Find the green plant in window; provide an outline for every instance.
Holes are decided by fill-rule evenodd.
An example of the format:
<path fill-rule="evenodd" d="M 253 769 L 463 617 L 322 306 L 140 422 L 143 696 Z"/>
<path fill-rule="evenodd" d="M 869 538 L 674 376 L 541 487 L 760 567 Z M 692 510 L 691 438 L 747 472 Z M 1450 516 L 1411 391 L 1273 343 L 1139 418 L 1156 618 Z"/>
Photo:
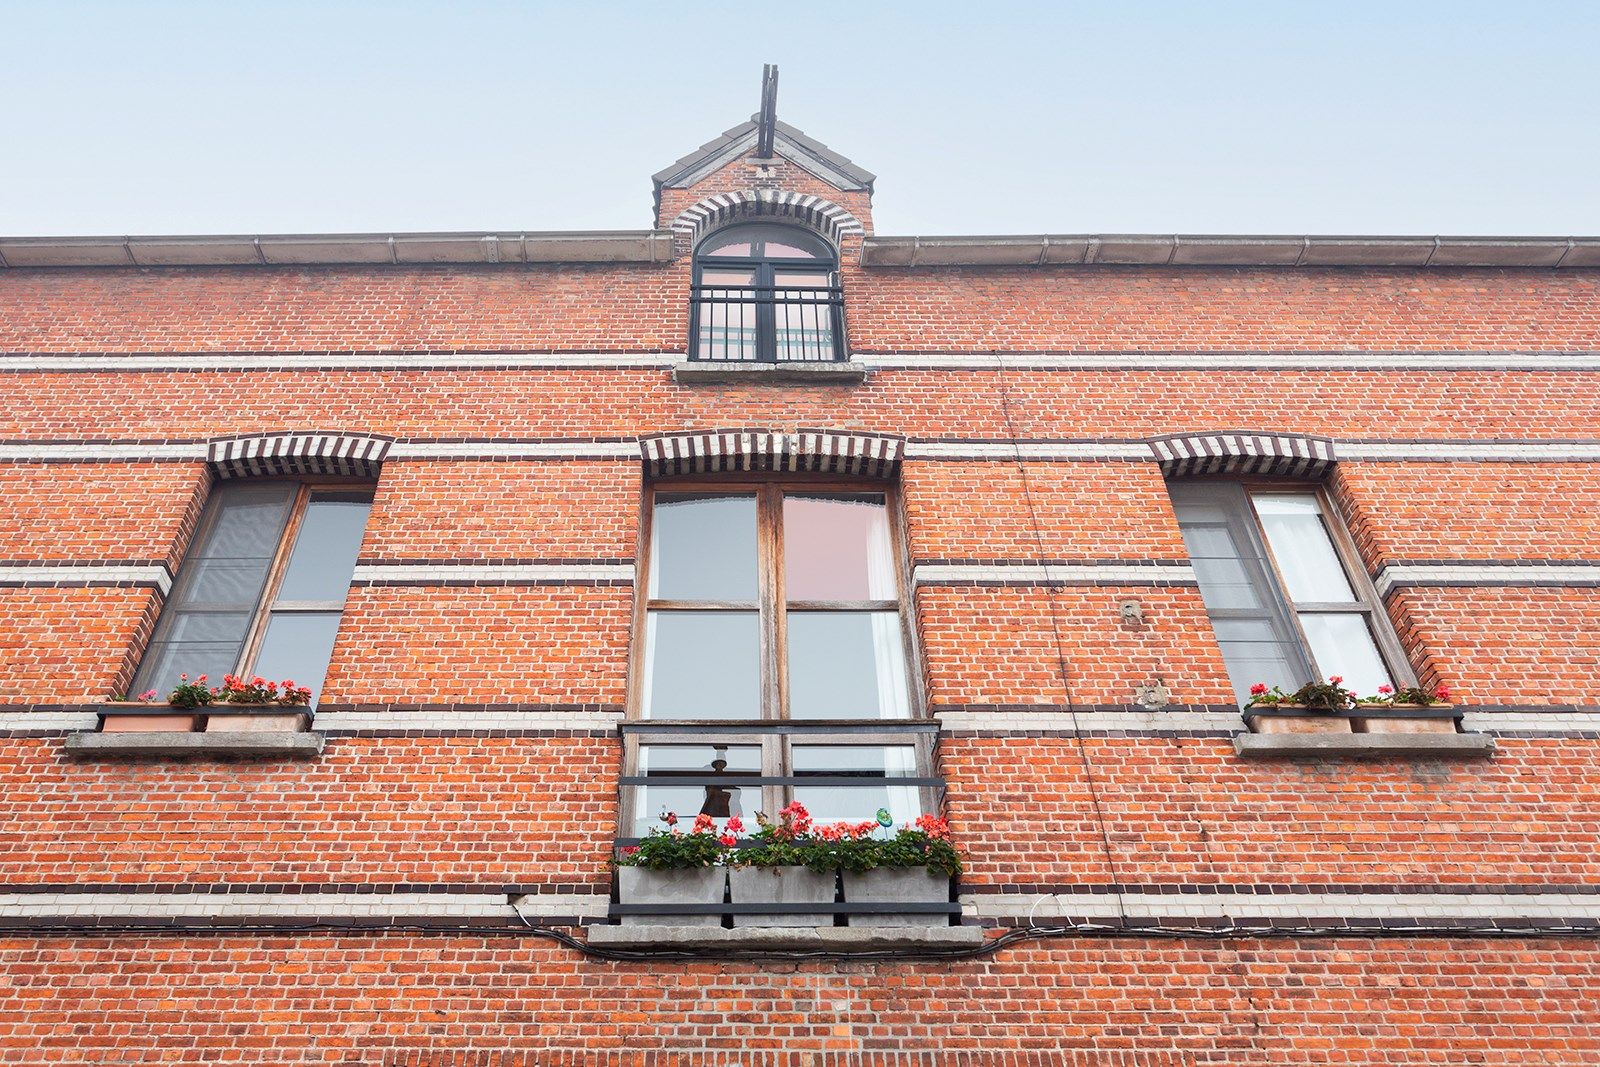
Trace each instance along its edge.
<path fill-rule="evenodd" d="M 1288 703 L 1302 706 L 1308 709 L 1332 712 L 1345 710 L 1353 706 L 1357 701 L 1355 694 L 1343 687 L 1343 677 L 1334 674 L 1325 682 L 1309 682 L 1291 694 Z"/>
<path fill-rule="evenodd" d="M 180 681 L 169 696 L 168 701 L 173 707 L 185 709 L 208 706 L 218 699 L 215 691 L 206 685 L 208 675 L 202 674 L 191 682 L 188 673 L 180 675 Z"/>
<path fill-rule="evenodd" d="M 638 867 L 653 870 L 678 870 L 716 866 L 725 861 L 729 848 L 735 840 L 732 833 L 717 834 L 714 821 L 710 815 L 703 813 L 697 816 L 690 831 L 686 833 L 677 828 L 678 816 L 670 811 L 659 816 L 667 829 L 653 828 L 640 844 L 621 849 L 615 861 L 620 866 Z"/>

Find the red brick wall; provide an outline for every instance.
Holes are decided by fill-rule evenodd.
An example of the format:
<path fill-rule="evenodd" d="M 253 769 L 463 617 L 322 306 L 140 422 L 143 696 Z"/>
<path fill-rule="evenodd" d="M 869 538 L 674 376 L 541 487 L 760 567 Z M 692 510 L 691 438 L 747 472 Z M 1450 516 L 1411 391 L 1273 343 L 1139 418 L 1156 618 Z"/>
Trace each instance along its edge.
<path fill-rule="evenodd" d="M 684 1063 L 769 1042 L 808 1052 L 930 1051 L 926 1064 L 1571 1064 L 1596 1061 L 1594 941 L 1085 939 L 1015 946 L 978 961 L 603 963 L 550 943 L 470 932 L 105 938 L 57 931 L 0 942 L 0 1062 L 294 1062 L 477 1063 L 642 1062 L 651 1050 L 676 1050 Z M 1600 395 L 1588 374 L 1514 370 L 879 369 L 860 387 L 679 387 L 663 367 L 429 370 L 427 350 L 681 352 L 687 266 L 0 271 L 0 352 L 415 352 L 415 370 L 5 372 L 0 443 L 203 441 L 217 435 L 312 428 L 380 433 L 411 441 L 621 441 L 650 433 L 717 427 L 874 431 L 939 442 L 1134 442 L 1154 434 L 1244 428 L 1325 435 L 1342 441 L 1557 441 L 1600 436 Z M 1218 731 L 1127 731 L 1083 739 L 1017 728 L 947 734 L 938 747 L 967 888 L 1029 894 L 1111 887 L 1538 890 L 1595 884 L 1600 776 L 1594 738 L 1574 729 L 1500 738 L 1494 758 L 1246 763 Z M 338 735 L 311 761 L 68 761 L 60 735 L 0 737 L 0 892 L 58 887 L 532 886 L 604 889 L 621 762 L 617 739 L 585 732 Z M 860 351 L 1586 350 L 1600 348 L 1600 271 L 858 269 L 850 241 L 843 254 L 853 347 Z M 322 699 L 330 707 L 468 715 L 503 707 L 556 718 L 625 707 L 635 591 L 627 584 L 469 584 L 353 587 Z M 1198 591 L 1190 586 L 927 583 L 913 594 L 927 706 L 977 716 L 1096 707 L 1132 710 L 1133 686 L 1162 678 L 1180 709 L 1229 707 L 1233 695 Z M 634 459 L 396 459 L 384 464 L 361 555 L 364 564 L 634 560 L 643 474 Z M 1154 462 L 911 458 L 900 471 L 909 562 L 1182 562 L 1184 546 Z M 1329 482 L 1370 571 L 1401 561 L 1600 560 L 1594 464 L 1343 461 Z M 1600 708 L 1600 598 L 1592 586 L 1396 587 L 1385 603 L 1419 673 L 1471 704 Z M 200 462 L 0 462 L 0 564 L 180 562 L 208 481 Z M 151 587 L 34 585 L 0 585 L 0 704 L 86 707 L 124 687 L 161 602 Z M 667 191 L 662 214 L 754 181 L 739 165 L 692 190 Z M 783 164 L 784 187 L 828 196 L 871 225 L 867 198 L 828 190 Z M 1123 623 L 1117 602 L 1132 598 L 1145 620 Z"/>
<path fill-rule="evenodd" d="M 370 1063 L 440 1067 L 679 1067 L 740 1064 L 998 1067 L 1183 1067 L 1352 1064 L 1579 1067 L 1600 1057 L 1593 1005 L 1600 983 L 1589 947 L 1552 941 L 1226 942 L 1062 941 L 1022 945 L 976 962 L 772 966 L 750 963 L 574 963 L 563 949 L 530 939 L 307 936 L 272 938 L 9 940 L 0 943 L 0 967 L 17 978 L 0 993 L 0 1027 L 11 1065 L 134 1062 Z"/>

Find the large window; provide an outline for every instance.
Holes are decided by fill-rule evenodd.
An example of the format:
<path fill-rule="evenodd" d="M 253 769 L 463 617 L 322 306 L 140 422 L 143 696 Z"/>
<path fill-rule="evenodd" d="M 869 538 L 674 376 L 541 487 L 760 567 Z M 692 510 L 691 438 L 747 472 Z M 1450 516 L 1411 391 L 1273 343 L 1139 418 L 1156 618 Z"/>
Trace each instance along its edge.
<path fill-rule="evenodd" d="M 212 496 L 131 690 L 153 689 L 165 696 L 183 675 L 207 674 L 214 685 L 226 674 L 261 675 L 273 681 L 291 679 L 318 692 L 324 679 L 372 499 L 370 488 L 281 481 L 241 481 L 221 484 Z"/>
<path fill-rule="evenodd" d="M 1170 491 L 1184 540 L 1233 685 L 1242 704 L 1257 681 L 1291 691 L 1311 680 L 1341 675 L 1347 688 L 1362 695 L 1374 695 L 1383 684 L 1416 684 L 1376 596 L 1334 512 L 1320 492 L 1309 489 L 1217 482 L 1176 482 Z"/>
<path fill-rule="evenodd" d="M 871 818 L 882 807 L 899 823 L 935 807 L 927 724 L 915 721 L 900 579 L 889 493 L 823 484 L 744 483 L 735 485 L 659 486 L 651 492 L 645 590 L 640 604 L 642 635 L 634 697 L 636 728 L 628 732 L 629 777 L 624 780 L 625 824 L 638 837 L 662 810 L 750 818 L 758 809 L 771 813 L 798 798 L 820 819 Z"/>
<path fill-rule="evenodd" d="M 820 238 L 798 227 L 773 224 L 742 224 L 719 230 L 704 240 L 696 251 L 691 316 L 690 358 L 715 361 L 811 362 L 843 360 L 842 302 L 834 251 Z"/>

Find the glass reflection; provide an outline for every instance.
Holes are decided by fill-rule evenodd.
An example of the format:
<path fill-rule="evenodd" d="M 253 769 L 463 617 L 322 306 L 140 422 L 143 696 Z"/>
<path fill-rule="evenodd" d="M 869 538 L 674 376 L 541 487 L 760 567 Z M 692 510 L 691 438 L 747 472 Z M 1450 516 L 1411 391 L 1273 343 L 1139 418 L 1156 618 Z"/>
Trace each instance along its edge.
<path fill-rule="evenodd" d="M 785 582 L 786 596 L 791 601 L 835 601 L 894 600 L 897 594 L 887 509 L 883 495 L 835 495 L 787 494 L 783 500 Z"/>
<path fill-rule="evenodd" d="M 651 568 L 649 597 L 660 600 L 701 600 L 753 602 L 757 595 L 756 499 L 754 495 L 657 494 L 655 502 L 651 535 Z"/>

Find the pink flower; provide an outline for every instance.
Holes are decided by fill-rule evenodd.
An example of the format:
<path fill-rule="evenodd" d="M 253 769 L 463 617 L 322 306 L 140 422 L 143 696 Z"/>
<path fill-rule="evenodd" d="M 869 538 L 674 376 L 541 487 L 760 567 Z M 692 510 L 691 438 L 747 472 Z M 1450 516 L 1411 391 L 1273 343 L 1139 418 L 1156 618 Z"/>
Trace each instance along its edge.
<path fill-rule="evenodd" d="M 138 695 L 137 699 L 140 701 L 151 701 L 155 699 L 157 695 L 157 690 L 152 688 Z"/>
<path fill-rule="evenodd" d="M 709 814 L 702 812 L 696 816 L 693 825 L 692 832 L 697 833 L 701 833 L 708 832 L 714 829 L 714 820 Z"/>
<path fill-rule="evenodd" d="M 1335 675 L 1336 676 L 1330 676 L 1329 681 L 1336 685 L 1342 684 L 1344 677 Z"/>
<path fill-rule="evenodd" d="M 724 833 L 718 839 L 723 846 L 731 848 L 735 846 L 737 842 L 737 838 L 731 833 Z"/>
<path fill-rule="evenodd" d="M 725 823 L 725 828 L 729 833 L 736 834 L 742 833 L 745 828 L 744 824 L 739 816 L 730 816 Z"/>
<path fill-rule="evenodd" d="M 1387 695 L 1394 693 L 1394 689 L 1391 685 L 1385 684 L 1378 687 L 1378 694 Z"/>

